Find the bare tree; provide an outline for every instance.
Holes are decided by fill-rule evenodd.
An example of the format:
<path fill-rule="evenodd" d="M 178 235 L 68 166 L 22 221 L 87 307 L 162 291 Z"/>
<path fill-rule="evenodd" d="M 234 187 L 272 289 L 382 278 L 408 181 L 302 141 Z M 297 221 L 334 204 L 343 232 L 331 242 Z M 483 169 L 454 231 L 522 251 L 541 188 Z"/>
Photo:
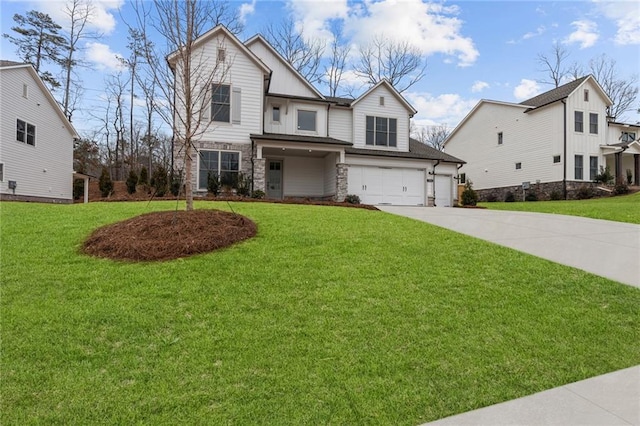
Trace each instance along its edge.
<path fill-rule="evenodd" d="M 539 80 L 540 83 L 553 85 L 556 88 L 560 86 L 568 76 L 572 76 L 574 79 L 582 77 L 579 74 L 576 78 L 575 74 L 579 72 L 580 69 L 577 64 L 569 65 L 567 63 L 570 53 L 563 45 L 556 41 L 553 45 L 550 53 L 539 53 L 537 56 L 537 62 L 541 67 L 541 71 L 547 74 L 545 80 Z"/>
<path fill-rule="evenodd" d="M 285 18 L 279 23 L 272 23 L 264 27 L 263 32 L 265 38 L 286 61 L 304 77 L 311 83 L 318 83 L 322 81 L 322 76 L 319 70 L 325 46 L 321 40 L 310 40 L 305 37 L 302 30 L 298 31 L 292 18 Z"/>
<path fill-rule="evenodd" d="M 350 51 L 350 46 L 345 44 L 341 43 L 341 32 L 339 28 L 334 28 L 333 33 L 333 38 L 330 45 L 331 51 L 331 56 L 328 64 L 325 68 L 325 73 L 329 89 L 329 96 L 337 96 L 338 91 L 342 78 L 345 69 L 346 61 Z"/>
<path fill-rule="evenodd" d="M 637 85 L 638 79 L 638 75 L 632 75 L 629 79 L 625 79 L 620 76 L 615 60 L 603 54 L 594 58 L 589 61 L 589 70 L 601 86 L 611 99 L 613 103 L 608 112 L 609 116 L 615 118 L 619 118 L 626 112 L 633 109 L 633 104 L 637 101 L 639 89 Z"/>
<path fill-rule="evenodd" d="M 438 125 L 431 125 L 418 127 L 411 121 L 411 136 L 415 139 L 426 145 L 441 151 L 444 149 L 444 142 L 451 132 L 451 131 L 446 124 Z"/>
<path fill-rule="evenodd" d="M 125 138 L 126 130 L 126 126 L 124 121 L 125 105 L 125 95 L 127 82 L 123 77 L 121 71 L 116 74 L 111 76 L 106 83 L 109 98 L 114 104 L 114 110 L 112 116 L 108 118 L 110 122 L 111 127 L 115 133 L 116 142 L 115 153 L 115 180 L 122 180 L 126 174 L 124 167 L 126 146 L 127 142 Z"/>
<path fill-rule="evenodd" d="M 210 109 L 213 91 L 220 87 L 234 58 L 227 57 L 222 60 L 213 60 L 194 44 L 198 37 L 208 30 L 215 19 L 220 19 L 221 2 L 211 1 L 205 2 L 194 0 L 157 0 L 150 4 L 142 0 L 137 0 L 134 5 L 138 27 L 148 43 L 147 35 L 155 31 L 164 38 L 164 42 L 159 44 L 145 43 L 144 55 L 150 77 L 154 82 L 167 107 L 156 110 L 166 123 L 172 126 L 177 153 L 180 157 L 184 166 L 186 201 L 186 210 L 193 210 L 193 197 L 192 182 L 194 151 L 194 144 L 210 126 Z M 236 22 L 227 22 L 232 28 Z M 219 48 L 224 50 L 224 40 Z M 160 46 L 166 46 L 167 50 L 162 50 Z"/>
<path fill-rule="evenodd" d="M 382 35 L 378 35 L 367 45 L 361 47 L 359 53 L 359 59 L 354 68 L 355 74 L 366 80 L 369 85 L 374 85 L 383 79 L 387 80 L 401 93 L 417 83 L 424 77 L 427 65 L 419 50 L 411 45 L 408 41 L 394 41 L 385 39 Z"/>

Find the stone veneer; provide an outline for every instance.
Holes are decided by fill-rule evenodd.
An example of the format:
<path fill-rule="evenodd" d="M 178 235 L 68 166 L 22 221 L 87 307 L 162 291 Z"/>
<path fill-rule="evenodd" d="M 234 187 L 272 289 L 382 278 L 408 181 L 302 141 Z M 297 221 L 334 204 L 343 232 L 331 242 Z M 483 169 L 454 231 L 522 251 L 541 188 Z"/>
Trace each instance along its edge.
<path fill-rule="evenodd" d="M 345 163 L 336 164 L 336 193 L 334 197 L 335 201 L 342 202 L 348 194 L 348 167 Z"/>
<path fill-rule="evenodd" d="M 557 182 L 539 183 L 531 183 L 530 188 L 523 193 L 522 185 L 486 189 L 476 190 L 480 201 L 487 201 L 493 198 L 493 201 L 501 202 L 505 200 L 506 194 L 509 192 L 513 193 L 516 201 L 522 201 L 526 195 L 532 192 L 536 194 L 539 201 L 547 200 L 551 200 L 551 194 L 555 192 L 560 195 L 560 199 L 563 199 L 563 181 L 555 181 Z M 609 196 L 610 192 L 598 188 L 598 184 L 592 182 L 576 181 L 567 181 L 567 199 L 577 199 L 578 192 L 583 188 L 591 188 L 595 197 L 600 196 Z"/>

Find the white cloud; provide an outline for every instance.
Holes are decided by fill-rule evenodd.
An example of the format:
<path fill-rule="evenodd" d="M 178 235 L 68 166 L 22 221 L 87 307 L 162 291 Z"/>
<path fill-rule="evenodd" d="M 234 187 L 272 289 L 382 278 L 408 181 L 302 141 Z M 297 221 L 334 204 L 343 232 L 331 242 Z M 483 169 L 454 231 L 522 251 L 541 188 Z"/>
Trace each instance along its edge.
<path fill-rule="evenodd" d="M 594 45 L 599 37 L 597 29 L 597 25 L 595 22 L 588 20 L 580 20 L 570 23 L 575 29 L 564 41 L 565 44 L 579 43 L 581 49 L 585 49 Z"/>
<path fill-rule="evenodd" d="M 525 33 L 522 37 L 523 40 L 529 39 L 534 37 L 539 36 L 545 33 L 546 31 L 546 27 L 544 26 L 540 26 L 535 30 L 537 31 Z"/>
<path fill-rule="evenodd" d="M 85 45 L 86 49 L 85 54 L 85 58 L 95 64 L 97 69 L 104 70 L 104 69 L 115 70 L 121 70 L 125 68 L 121 61 L 118 58 L 118 54 L 112 51 L 108 45 L 96 42 L 90 42 Z"/>
<path fill-rule="evenodd" d="M 513 94 L 516 99 L 521 101 L 535 96 L 540 93 L 541 93 L 541 89 L 539 85 L 536 81 L 527 79 L 522 79 L 519 85 L 515 87 Z"/>
<path fill-rule="evenodd" d="M 471 91 L 474 93 L 480 92 L 485 89 L 490 87 L 490 86 L 487 82 L 481 81 L 475 81 L 471 88 Z"/>
<path fill-rule="evenodd" d="M 255 13 L 255 10 L 256 0 L 252 0 L 251 3 L 244 3 L 240 5 L 239 11 L 240 15 L 240 19 L 243 23 L 246 22 L 246 17 Z"/>
<path fill-rule="evenodd" d="M 458 94 L 442 94 L 435 97 L 429 93 L 414 93 L 405 93 L 405 95 L 408 101 L 418 110 L 418 114 L 413 118 L 417 126 L 446 125 L 451 129 L 455 127 L 477 103 L 478 99 L 464 99 Z"/>
<path fill-rule="evenodd" d="M 124 5 L 124 0 L 93 0 L 90 2 L 92 9 L 89 21 L 88 29 L 102 33 L 107 35 L 113 32 L 116 26 L 116 19 L 113 13 L 117 13 L 118 9 Z M 68 14 L 65 10 L 65 2 L 45 0 L 35 0 L 33 3 L 35 9 L 51 15 L 52 19 L 64 28 L 68 25 Z"/>
<path fill-rule="evenodd" d="M 304 28 L 304 33 L 310 36 L 327 39 L 332 20 L 342 20 L 344 33 L 356 45 L 367 45 L 376 34 L 395 41 L 408 41 L 426 56 L 439 53 L 455 57 L 459 66 L 471 66 L 477 59 L 479 54 L 472 39 L 461 34 L 463 22 L 457 16 L 459 9 L 455 6 L 446 6 L 442 4 L 424 3 L 420 0 L 404 0 L 400 2 L 396 0 L 368 1 L 361 3 L 349 3 L 345 0 L 321 2 L 298 0 L 290 0 L 290 5 L 299 24 L 299 28 Z"/>
<path fill-rule="evenodd" d="M 627 45 L 640 44 L 640 3 L 633 1 L 626 2 L 618 1 L 613 2 L 609 1 L 597 1 L 597 8 L 605 17 L 615 22 L 617 26 L 617 32 L 614 40 L 616 44 L 623 45 Z"/>

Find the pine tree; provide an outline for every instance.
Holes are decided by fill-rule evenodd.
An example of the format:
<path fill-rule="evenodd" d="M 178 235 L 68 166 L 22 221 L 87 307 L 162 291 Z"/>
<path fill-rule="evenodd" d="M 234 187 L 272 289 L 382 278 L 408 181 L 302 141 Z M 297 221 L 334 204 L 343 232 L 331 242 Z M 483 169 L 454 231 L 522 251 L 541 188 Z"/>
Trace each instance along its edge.
<path fill-rule="evenodd" d="M 55 23 L 49 15 L 35 10 L 30 10 L 25 16 L 18 14 L 14 15 L 13 20 L 17 25 L 10 29 L 18 35 L 3 34 L 4 37 L 17 46 L 18 50 L 17 52 L 20 58 L 27 63 L 31 63 L 42 79 L 52 87 L 57 88 L 60 84 L 49 71 L 43 69 L 44 62 L 60 64 L 62 54 L 67 47 L 65 38 L 58 34 L 62 27 Z"/>

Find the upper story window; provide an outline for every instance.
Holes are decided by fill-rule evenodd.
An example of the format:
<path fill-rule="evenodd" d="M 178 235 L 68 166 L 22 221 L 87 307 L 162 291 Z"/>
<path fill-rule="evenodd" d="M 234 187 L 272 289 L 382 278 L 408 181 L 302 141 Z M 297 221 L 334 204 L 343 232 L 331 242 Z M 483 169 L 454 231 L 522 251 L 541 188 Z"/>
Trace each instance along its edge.
<path fill-rule="evenodd" d="M 516 164 L 515 162 L 515 169 L 518 170 L 522 169 L 522 164 L 521 162 L 517 162 Z"/>
<path fill-rule="evenodd" d="M 23 92 L 22 96 L 25 98 L 28 98 L 28 86 L 27 84 L 23 84 Z"/>
<path fill-rule="evenodd" d="M 297 115 L 297 129 L 305 131 L 316 131 L 316 111 L 298 110 Z"/>
<path fill-rule="evenodd" d="M 590 120 L 589 127 L 589 132 L 592 134 L 598 134 L 598 114 L 596 113 L 590 113 L 589 116 L 589 122 Z"/>
<path fill-rule="evenodd" d="M 369 145 L 397 147 L 397 119 L 393 118 L 366 116 L 366 144 Z"/>
<path fill-rule="evenodd" d="M 384 106 L 385 104 L 385 100 L 384 96 L 380 96 L 379 99 L 379 104 L 380 106 Z"/>
<path fill-rule="evenodd" d="M 636 137 L 636 133 L 634 132 L 629 132 L 623 131 L 621 135 L 621 141 L 627 143 L 633 142 L 634 141 Z"/>
<path fill-rule="evenodd" d="M 584 102 L 588 102 L 589 100 L 589 91 L 590 90 L 586 89 L 584 91 Z"/>
<path fill-rule="evenodd" d="M 217 53 L 217 61 L 222 63 L 225 62 L 226 58 L 226 50 L 223 48 L 218 48 Z"/>
<path fill-rule="evenodd" d="M 231 115 L 230 94 L 230 85 L 214 84 L 213 89 L 211 107 L 211 120 L 213 121 L 229 123 Z"/>
<path fill-rule="evenodd" d="M 272 109 L 272 121 L 275 122 L 280 122 L 280 107 L 278 106 L 273 106 Z"/>
<path fill-rule="evenodd" d="M 575 111 L 574 114 L 574 128 L 575 132 L 583 132 L 583 126 L 584 120 L 582 111 Z"/>
<path fill-rule="evenodd" d="M 36 130 L 35 125 L 30 124 L 22 120 L 18 119 L 17 118 L 16 136 L 16 140 L 25 143 L 29 145 L 35 146 L 35 135 Z"/>
<path fill-rule="evenodd" d="M 502 145 L 503 143 L 503 132 L 499 132 L 498 135 L 498 145 Z"/>
<path fill-rule="evenodd" d="M 561 157 L 560 155 L 557 155 L 553 156 L 553 162 L 554 164 L 562 162 L 561 161 Z"/>

